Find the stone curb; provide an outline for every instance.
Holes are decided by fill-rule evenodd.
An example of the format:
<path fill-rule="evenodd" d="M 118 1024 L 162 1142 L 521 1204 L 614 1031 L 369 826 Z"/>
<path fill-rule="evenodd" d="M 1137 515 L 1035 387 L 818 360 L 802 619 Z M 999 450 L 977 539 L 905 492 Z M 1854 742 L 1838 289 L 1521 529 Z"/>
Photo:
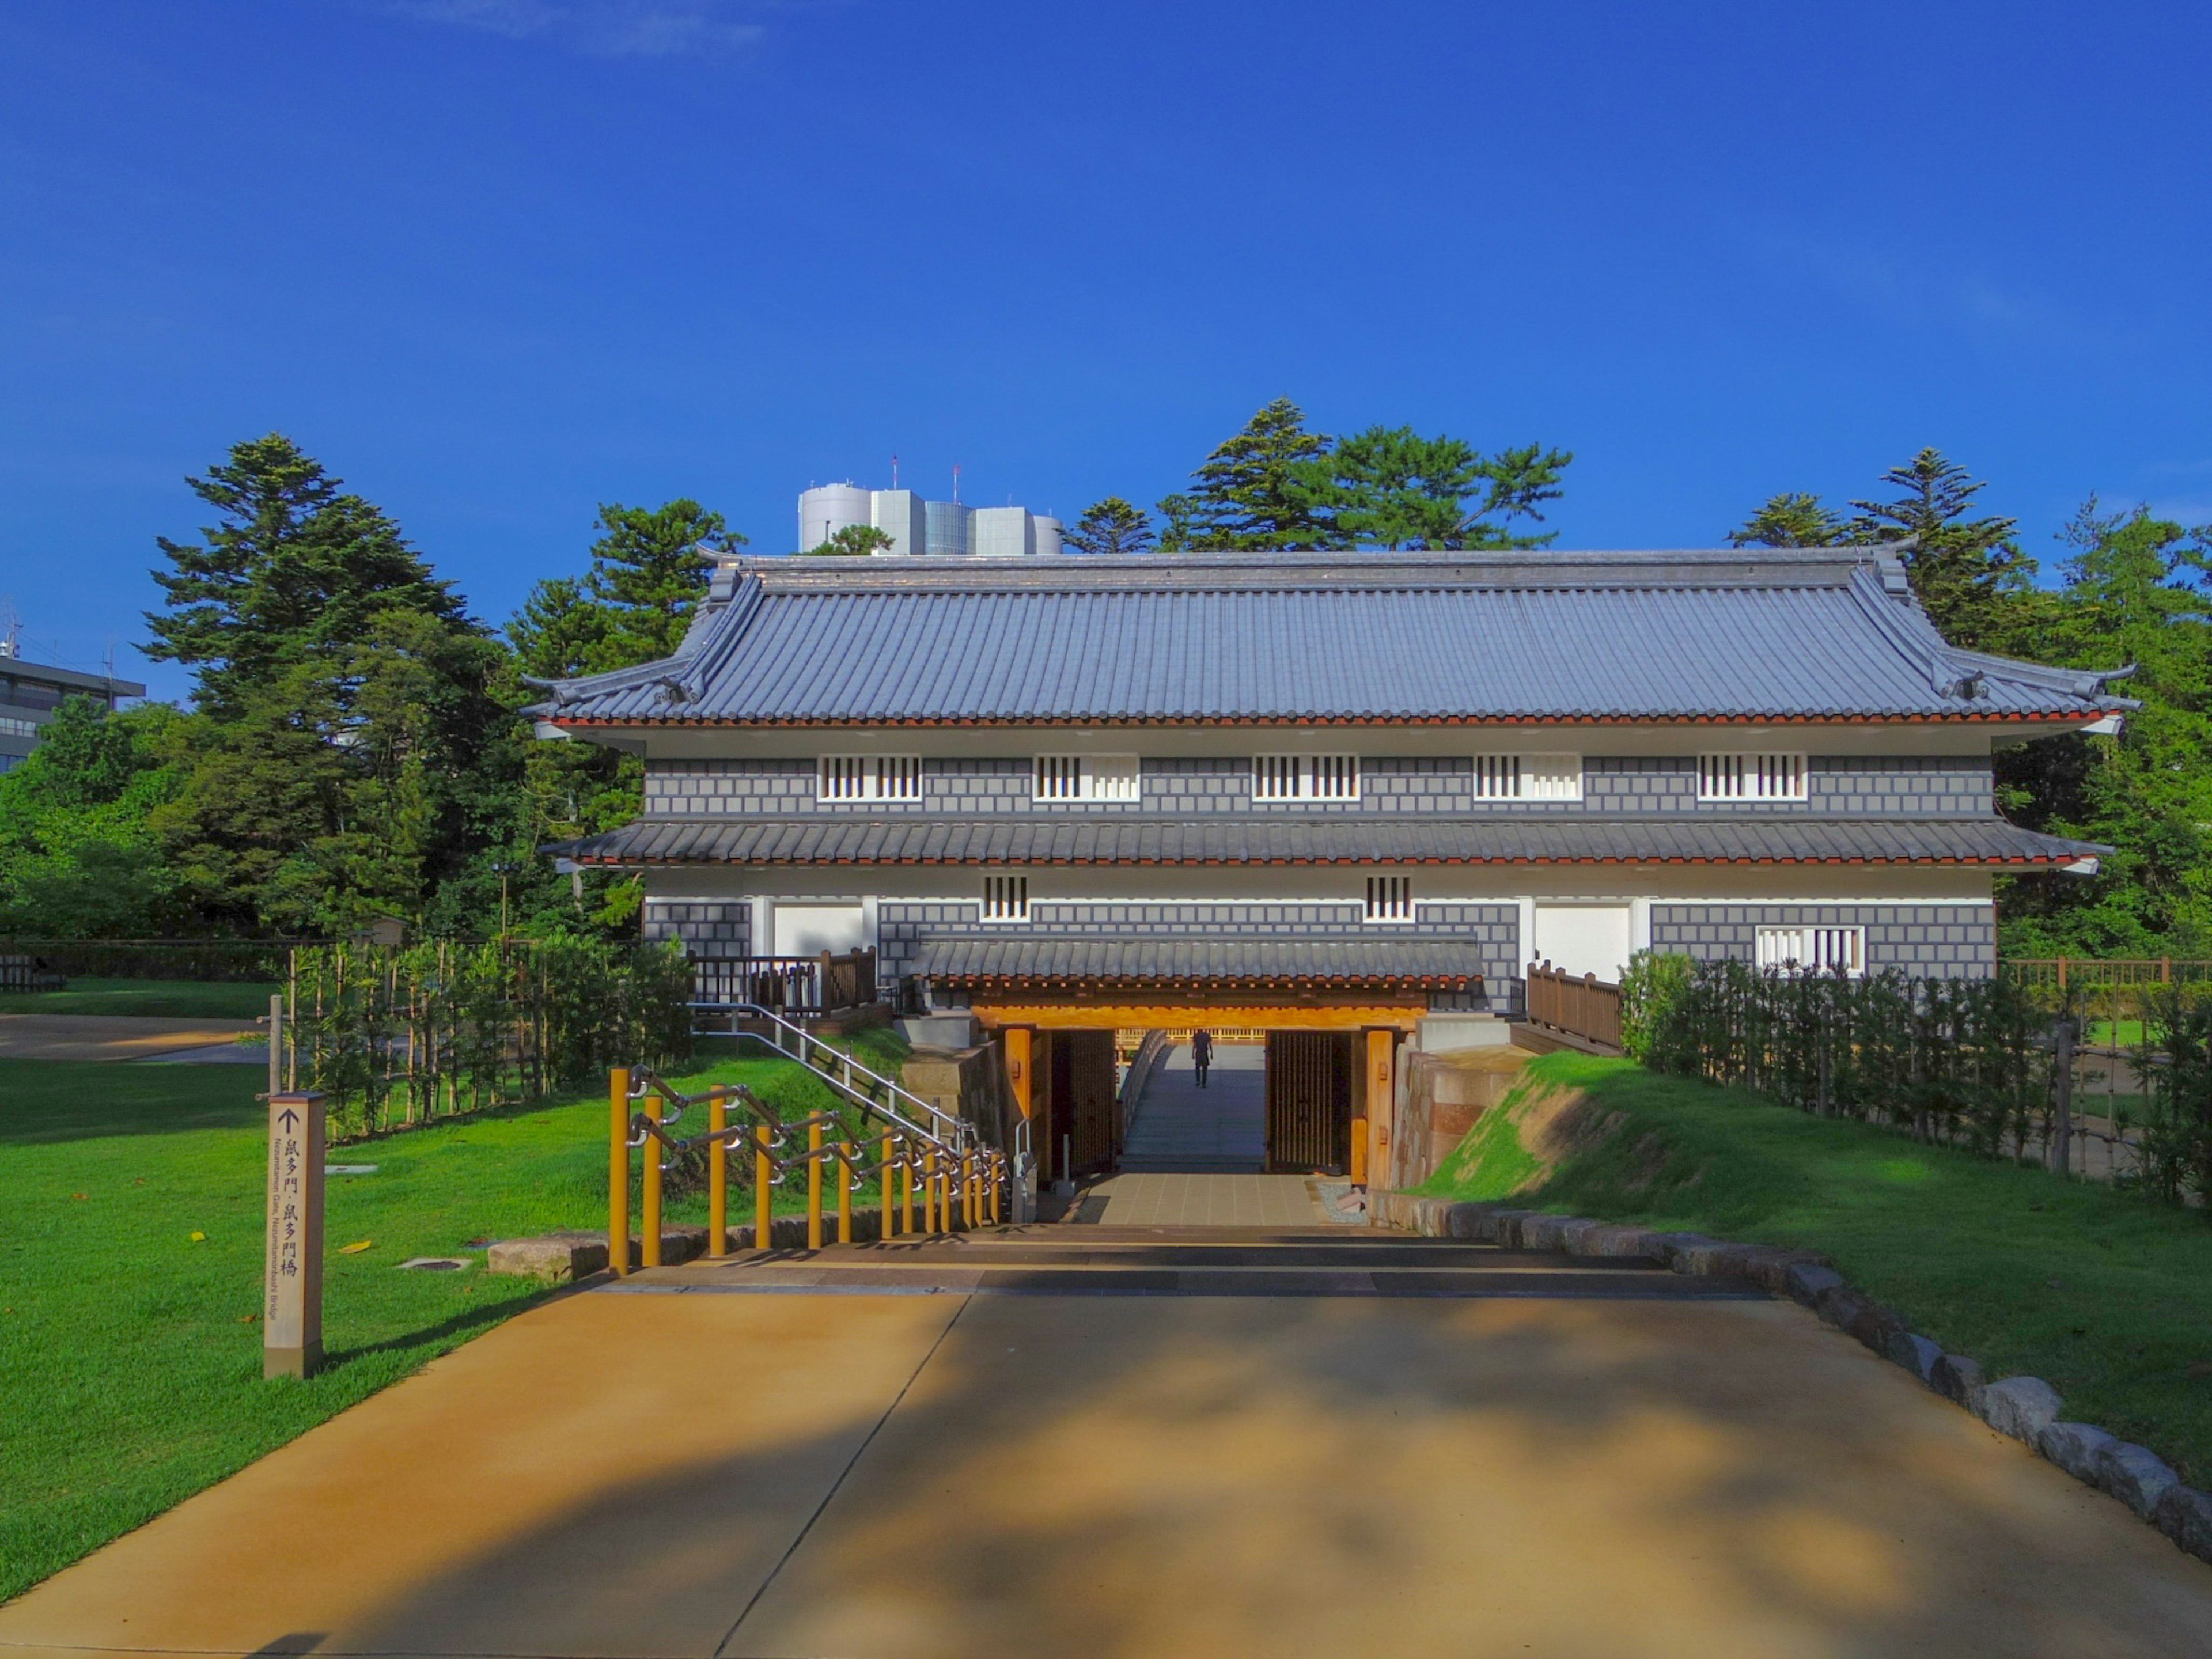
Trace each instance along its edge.
<path fill-rule="evenodd" d="M 1987 1382 L 1972 1358 L 1945 1352 L 1933 1340 L 1911 1331 L 1902 1316 L 1854 1288 L 1818 1253 L 1741 1243 L 1477 1201 L 1452 1201 L 1400 1193 L 1370 1193 L 1371 1224 L 1435 1237 L 1494 1243 L 1508 1249 L 1651 1260 L 1685 1275 L 1745 1279 L 1798 1303 L 2001 1433 L 2014 1438 L 2075 1478 L 2117 1498 L 2189 1554 L 2212 1564 L 2212 1494 L 2188 1487 L 2156 1455 L 2089 1425 L 2060 1421 L 2063 1401 L 2046 1382 L 2026 1376 Z"/>
<path fill-rule="evenodd" d="M 610 1257 L 606 1232 L 568 1230 L 537 1237 L 496 1242 L 488 1248 L 487 1272 L 538 1279 L 550 1284 L 571 1283 L 606 1269 Z M 665 1226 L 661 1232 L 661 1255 L 664 1265 L 679 1265 L 705 1253 L 708 1230 L 702 1225 Z M 802 1250 L 806 1245 L 806 1217 L 786 1215 L 772 1218 L 770 1249 Z M 878 1236 L 878 1212 L 875 1208 L 855 1209 L 854 1231 L 859 1242 L 871 1242 Z M 727 1249 L 732 1252 L 753 1249 L 753 1226 L 749 1224 L 727 1229 Z M 641 1238 L 634 1234 L 630 1240 L 630 1266 L 641 1266 Z M 835 1213 L 825 1217 L 825 1231 L 835 1232 Z"/>

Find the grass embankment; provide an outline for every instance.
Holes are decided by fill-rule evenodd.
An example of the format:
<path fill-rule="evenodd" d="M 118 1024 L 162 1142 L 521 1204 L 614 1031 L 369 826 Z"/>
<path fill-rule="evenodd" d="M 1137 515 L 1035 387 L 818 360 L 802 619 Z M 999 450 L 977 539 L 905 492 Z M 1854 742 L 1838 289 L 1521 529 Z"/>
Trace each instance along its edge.
<path fill-rule="evenodd" d="M 271 983 L 169 981 L 82 976 L 70 979 L 64 989 L 0 993 L 0 1013 L 115 1015 L 251 1022 L 268 1013 L 270 998 L 283 988 Z"/>
<path fill-rule="evenodd" d="M 2203 1213 L 2170 1209 L 2107 1188 L 1917 1143 L 1890 1130 L 1809 1116 L 1750 1092 L 1649 1072 L 1629 1062 L 1561 1053 L 1532 1061 L 1525 1082 L 1478 1124 L 1422 1191 L 1451 1198 L 1491 1200 L 1827 1253 L 1845 1276 L 1950 1350 L 1977 1357 L 1992 1376 L 2027 1373 L 2047 1379 L 2066 1397 L 2066 1413 L 2155 1449 L 2197 1486 L 2212 1485 L 2212 1228 Z"/>
<path fill-rule="evenodd" d="M 376 1164 L 376 1174 L 329 1181 L 325 1317 L 328 1367 L 310 1382 L 260 1380 L 259 1309 L 265 1127 L 253 1068 L 0 1061 L 0 1600 L 8 1597 L 549 1294 L 541 1285 L 483 1272 L 483 1241 L 605 1223 L 606 1103 L 599 1092 L 351 1145 L 334 1152 L 335 1162 Z M 831 1098 L 821 1083 L 786 1060 L 701 1058 L 677 1086 L 741 1081 L 791 1111 L 825 1109 Z M 397 1263 L 416 1255 L 467 1255 L 478 1264 L 459 1273 L 396 1272 Z M 871 1032 L 858 1047 L 862 1060 L 896 1072 L 896 1038 Z M 672 1220 L 704 1220 L 702 1194 L 672 1202 Z M 696 1109 L 676 1127 L 687 1134 L 705 1127 Z"/>

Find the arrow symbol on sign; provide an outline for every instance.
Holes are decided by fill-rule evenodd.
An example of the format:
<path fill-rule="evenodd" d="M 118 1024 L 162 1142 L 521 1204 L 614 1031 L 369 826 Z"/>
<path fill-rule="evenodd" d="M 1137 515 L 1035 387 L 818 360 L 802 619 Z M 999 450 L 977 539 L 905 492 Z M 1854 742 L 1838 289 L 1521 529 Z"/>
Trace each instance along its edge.
<path fill-rule="evenodd" d="M 288 1131 L 296 1127 L 299 1119 L 297 1112 L 293 1109 L 288 1107 L 280 1114 L 278 1121 Z"/>

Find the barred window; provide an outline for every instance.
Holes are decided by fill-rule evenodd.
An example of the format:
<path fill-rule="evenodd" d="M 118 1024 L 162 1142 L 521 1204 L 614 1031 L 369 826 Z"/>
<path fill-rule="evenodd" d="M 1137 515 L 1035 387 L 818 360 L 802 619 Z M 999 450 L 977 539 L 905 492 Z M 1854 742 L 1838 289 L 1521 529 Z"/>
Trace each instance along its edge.
<path fill-rule="evenodd" d="M 1766 754 L 1709 754 L 1699 757 L 1698 799 L 1702 800 L 1802 800 L 1807 799 L 1807 762 L 1802 753 L 1770 753 Z"/>
<path fill-rule="evenodd" d="M 1370 875 L 1366 881 L 1365 920 L 1370 922 L 1410 922 L 1414 917 L 1411 878 L 1404 875 Z"/>
<path fill-rule="evenodd" d="M 817 801 L 827 802 L 918 801 L 922 799 L 922 766 L 919 755 L 844 755 L 819 757 L 817 779 Z"/>
<path fill-rule="evenodd" d="M 984 921 L 1026 922 L 1030 918 L 1027 877 L 1020 874 L 995 874 L 984 877 L 981 917 Z"/>
<path fill-rule="evenodd" d="M 1756 966 L 1760 969 L 1786 973 L 1839 973 L 1856 978 L 1864 972 L 1865 928 L 1860 926 L 1836 927 L 1759 927 L 1755 933 Z"/>
<path fill-rule="evenodd" d="M 1140 799 L 1139 758 L 1134 755 L 1080 756 L 1070 755 L 1039 755 L 1034 761 L 1033 799 L 1040 802 L 1060 801 L 1135 802 Z"/>
<path fill-rule="evenodd" d="M 1530 755 L 1480 755 L 1474 758 L 1474 793 L 1477 799 L 1578 801 L 1583 798 L 1583 758 L 1577 754 L 1534 754 Z"/>
<path fill-rule="evenodd" d="M 1356 800 L 1359 798 L 1359 764 L 1357 756 L 1287 754 L 1255 756 L 1253 764 L 1253 799 L 1259 801 Z"/>

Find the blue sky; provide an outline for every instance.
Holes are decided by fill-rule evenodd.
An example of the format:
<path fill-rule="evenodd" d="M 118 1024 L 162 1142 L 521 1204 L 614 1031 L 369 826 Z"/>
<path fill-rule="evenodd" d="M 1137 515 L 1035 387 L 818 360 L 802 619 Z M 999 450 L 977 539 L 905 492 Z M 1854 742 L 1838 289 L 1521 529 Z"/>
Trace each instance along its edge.
<path fill-rule="evenodd" d="M 137 658 L 157 534 L 189 535 L 204 517 L 181 482 L 240 438 L 280 428 L 387 509 L 483 616 L 501 621 L 535 578 L 580 568 L 595 503 L 696 495 L 771 552 L 788 549 L 797 490 L 838 477 L 948 493 L 1073 514 L 1104 494 L 1154 501 L 1266 399 L 1288 394 L 1326 431 L 1402 422 L 1492 447 L 1538 439 L 1578 453 L 1553 524 L 1568 546 L 1709 545 L 1775 489 L 1852 495 L 1927 443 L 1972 466 L 2035 553 L 2086 493 L 2212 520 L 2204 84 L 2212 8 L 2116 4 L 892 4 L 866 0 L 15 0 L 0 12 L 0 572 L 34 653 L 94 667 L 114 641 L 119 669 L 176 693 L 184 676 Z"/>

